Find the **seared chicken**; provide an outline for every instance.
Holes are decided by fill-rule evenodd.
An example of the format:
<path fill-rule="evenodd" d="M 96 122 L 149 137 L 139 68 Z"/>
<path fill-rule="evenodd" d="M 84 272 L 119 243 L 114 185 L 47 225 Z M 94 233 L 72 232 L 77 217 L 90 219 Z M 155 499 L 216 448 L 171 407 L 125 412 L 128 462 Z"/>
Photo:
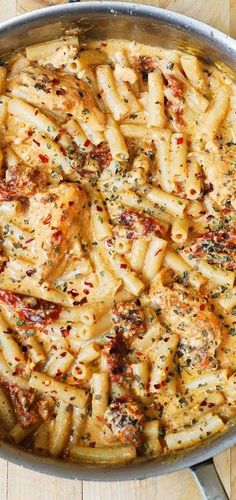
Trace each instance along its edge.
<path fill-rule="evenodd" d="M 0 383 L 7 391 L 9 395 L 11 400 L 19 422 L 22 427 L 26 428 L 29 426 L 37 424 L 41 421 L 45 421 L 49 415 L 49 409 L 47 401 L 40 400 L 36 400 L 36 395 L 31 389 L 27 390 L 20 389 L 16 384 L 7 382 L 6 380 L 1 380 Z"/>
<path fill-rule="evenodd" d="M 219 320 L 212 311 L 205 298 L 193 290 L 189 290 L 178 284 L 174 284 L 172 288 L 163 285 L 158 280 L 151 285 L 150 294 L 151 300 L 160 313 L 163 323 L 180 337 L 180 341 L 177 353 L 178 361 L 181 367 L 190 370 L 209 368 L 216 366 L 216 360 L 215 356 L 217 347 L 220 345 L 223 335 L 223 330 Z"/>
<path fill-rule="evenodd" d="M 39 192 L 29 198 L 28 206 L 21 210 L 17 206 L 12 215 L 13 221 L 5 219 L 11 207 L 9 203 L 1 205 L 0 209 L 1 221 L 0 228 L 2 236 L 3 250 L 7 256 L 13 260 L 17 260 L 22 257 L 31 264 L 32 275 L 45 279 L 50 271 L 55 268 L 65 255 L 70 248 L 76 228 L 76 220 L 84 207 L 86 200 L 85 193 L 78 184 L 66 183 L 49 189 L 43 192 Z M 16 206 L 12 204 L 12 208 Z"/>
<path fill-rule="evenodd" d="M 23 72 L 12 79 L 9 84 L 7 91 L 10 96 L 20 97 L 40 108 L 55 112 L 61 112 L 72 115 L 77 120 L 83 123 L 87 123 L 92 129 L 99 131 L 104 131 L 105 119 L 103 113 L 97 107 L 90 87 L 83 81 L 78 79 L 72 75 L 59 71 L 53 71 L 48 68 L 40 66 L 31 66 L 26 68 Z"/>
<path fill-rule="evenodd" d="M 126 443 L 131 443 L 136 445 L 136 446 L 140 445 L 141 437 L 142 425 L 144 421 L 144 416 L 142 410 L 141 405 L 133 401 L 128 397 L 121 397 L 112 402 L 105 412 L 105 418 L 108 425 L 114 434 L 121 442 Z"/>
<path fill-rule="evenodd" d="M 235 157 L 235 152 L 230 148 L 225 148 L 220 150 L 220 153 L 214 153 L 204 152 L 198 153 L 197 157 L 202 167 L 206 177 L 206 181 L 210 187 L 209 197 L 217 204 L 219 208 L 231 206 L 236 209 L 236 180 Z"/>
<path fill-rule="evenodd" d="M 140 305 L 136 302 L 124 302 L 116 304 L 112 311 L 112 319 L 116 330 L 123 334 L 124 338 L 129 338 L 136 334 L 140 334 L 146 332 L 146 325 L 145 318 L 143 310 Z"/>
<path fill-rule="evenodd" d="M 209 264 L 218 266 L 227 271 L 236 271 L 236 232 L 224 230 L 226 231 L 210 231 L 203 234 L 195 235 L 193 241 L 188 241 L 183 248 L 183 252 L 191 259 L 206 259 Z"/>

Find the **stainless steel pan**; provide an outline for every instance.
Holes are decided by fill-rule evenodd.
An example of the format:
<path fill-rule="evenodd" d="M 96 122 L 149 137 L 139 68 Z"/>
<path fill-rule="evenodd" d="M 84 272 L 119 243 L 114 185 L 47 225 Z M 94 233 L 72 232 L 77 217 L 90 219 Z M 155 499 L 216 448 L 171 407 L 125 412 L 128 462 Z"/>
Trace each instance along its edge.
<path fill-rule="evenodd" d="M 41 42 L 59 36 L 72 26 L 80 27 L 82 37 L 104 38 L 109 37 L 134 39 L 140 42 L 171 48 L 179 48 L 197 55 L 210 62 L 223 66 L 231 74 L 236 74 L 236 41 L 215 29 L 197 21 L 176 13 L 148 6 L 111 2 L 92 2 L 90 3 L 72 3 L 40 10 L 10 20 L 0 25 L 0 37 L 1 57 L 10 52 L 26 45 Z M 179 454 L 175 457 L 167 457 L 160 460 L 143 461 L 121 467 L 110 467 L 96 466 L 63 462 L 59 460 L 35 456 L 5 443 L 0 443 L 0 456 L 19 465 L 46 473 L 73 479 L 96 480 L 121 480 L 140 479 L 172 472 L 189 467 L 201 483 L 201 490 L 207 499 L 226 499 L 227 497 L 214 468 L 212 457 L 223 450 L 236 444 L 236 429 L 234 425 L 223 435 L 194 449 Z"/>

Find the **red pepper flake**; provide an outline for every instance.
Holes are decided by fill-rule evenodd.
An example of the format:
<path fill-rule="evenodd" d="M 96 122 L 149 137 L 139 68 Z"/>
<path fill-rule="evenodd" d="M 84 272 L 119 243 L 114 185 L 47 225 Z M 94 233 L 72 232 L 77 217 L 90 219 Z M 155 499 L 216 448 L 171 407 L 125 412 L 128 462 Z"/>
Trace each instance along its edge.
<path fill-rule="evenodd" d="M 9 306 L 14 308 L 17 312 L 19 317 L 23 320 L 32 323 L 40 323 L 47 324 L 54 320 L 58 319 L 61 311 L 61 307 L 57 304 L 51 303 L 42 299 L 37 299 L 37 303 L 35 307 L 31 307 L 26 304 L 21 296 L 15 293 L 9 291 L 5 291 L 0 289 L 0 298 L 3 302 Z"/>
<path fill-rule="evenodd" d="M 39 154 L 39 158 L 41 161 L 41 162 L 45 164 L 46 162 L 47 164 L 49 160 L 48 156 L 41 154 Z"/>
<path fill-rule="evenodd" d="M 75 205 L 74 204 L 74 201 L 69 201 L 68 205 L 71 206 Z"/>
<path fill-rule="evenodd" d="M 85 289 L 83 291 L 85 295 L 88 295 L 90 293 L 89 290 Z"/>
<path fill-rule="evenodd" d="M 81 375 L 82 371 L 81 367 L 77 366 L 76 365 L 75 370 L 79 375 L 80 373 Z"/>
<path fill-rule="evenodd" d="M 168 100 L 167 99 L 166 106 L 168 108 L 169 108 L 173 105 L 172 101 Z"/>
<path fill-rule="evenodd" d="M 21 303 L 21 299 L 14 293 L 10 291 L 1 290 L 0 288 L 0 299 L 6 304 L 12 306 L 16 306 L 16 305 Z"/>
<path fill-rule="evenodd" d="M 58 85 L 60 82 L 58 79 L 54 78 L 53 78 L 51 82 L 53 86 L 54 85 Z"/>
<path fill-rule="evenodd" d="M 213 403 L 209 402 L 208 405 L 209 408 L 212 408 L 216 405 Z"/>
<path fill-rule="evenodd" d="M 168 342 L 169 338 L 170 337 L 166 337 L 162 340 L 164 340 L 164 342 Z"/>
<path fill-rule="evenodd" d="M 64 147 L 63 148 L 61 145 L 60 150 L 64 155 L 66 155 L 66 151 Z"/>
<path fill-rule="evenodd" d="M 183 137 L 180 137 L 176 139 L 177 143 L 177 145 L 179 145 L 183 143 L 184 141 Z"/>
<path fill-rule="evenodd" d="M 156 389 L 160 389 L 161 385 L 162 384 L 154 384 L 154 388 Z"/>
<path fill-rule="evenodd" d="M 69 294 L 73 297 L 74 297 L 78 296 L 78 292 L 74 289 L 72 289 L 68 291 L 68 295 Z"/>
<path fill-rule="evenodd" d="M 52 215 L 50 213 L 43 219 L 42 223 L 45 225 L 49 224 L 50 220 L 51 222 Z"/>
<path fill-rule="evenodd" d="M 167 79 L 168 81 L 168 85 L 171 89 L 173 93 L 173 96 L 177 98 L 182 97 L 186 87 L 184 82 L 183 82 L 173 75 L 168 75 Z"/>
<path fill-rule="evenodd" d="M 88 138 L 84 143 L 84 147 L 88 148 L 87 147 L 91 144 L 91 142 Z"/>
<path fill-rule="evenodd" d="M 34 273 L 35 275 L 36 269 L 31 269 L 26 271 L 26 275 L 30 277 L 30 275 L 31 277 Z"/>
<path fill-rule="evenodd" d="M 88 158 L 86 159 L 95 159 L 98 163 L 100 170 L 104 170 L 110 163 L 112 159 L 110 149 L 106 143 L 102 143 L 97 146 L 90 152 L 88 154 Z"/>
<path fill-rule="evenodd" d="M 74 300 L 73 305 L 82 305 L 88 302 L 87 297 L 83 297 L 80 301 L 75 301 Z"/>
<path fill-rule="evenodd" d="M 137 356 L 142 356 L 142 352 L 136 352 Z"/>
<path fill-rule="evenodd" d="M 61 332 L 62 337 L 65 338 L 68 336 L 69 336 L 70 332 L 68 329 L 62 329 Z"/>
<path fill-rule="evenodd" d="M 127 264 L 120 264 L 120 268 L 122 269 L 126 269 L 127 268 Z"/>
<path fill-rule="evenodd" d="M 62 236 L 63 234 L 61 230 L 57 230 L 59 231 L 55 231 L 52 235 L 53 238 L 57 246 L 59 246 L 60 245 L 62 240 Z"/>
<path fill-rule="evenodd" d="M 200 310 L 203 311 L 205 310 L 205 304 L 200 304 Z"/>
<path fill-rule="evenodd" d="M 56 90 L 56 95 L 60 96 L 61 95 L 65 95 L 66 94 L 66 90 L 62 88 Z"/>
<path fill-rule="evenodd" d="M 107 47 L 107 43 L 103 42 L 101 43 L 101 47 Z"/>
<path fill-rule="evenodd" d="M 176 123 L 181 126 L 184 126 L 185 123 L 182 117 L 183 113 L 183 109 L 181 108 L 177 108 L 177 109 L 173 111 L 173 114 L 176 120 Z"/>
<path fill-rule="evenodd" d="M 64 358 L 65 357 L 67 353 L 66 352 L 62 352 L 60 355 L 60 357 Z"/>
<path fill-rule="evenodd" d="M 85 285 L 91 288 L 95 287 L 94 286 L 92 283 L 88 282 L 84 282 Z"/>
<path fill-rule="evenodd" d="M 96 205 L 97 211 L 102 212 L 103 211 L 102 207 L 98 206 L 97 207 Z"/>

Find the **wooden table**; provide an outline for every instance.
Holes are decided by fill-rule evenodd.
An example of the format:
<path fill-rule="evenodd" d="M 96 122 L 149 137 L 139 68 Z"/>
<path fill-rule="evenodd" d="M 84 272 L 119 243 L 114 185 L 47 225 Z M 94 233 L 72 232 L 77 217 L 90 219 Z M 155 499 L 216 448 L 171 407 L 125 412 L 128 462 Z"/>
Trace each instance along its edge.
<path fill-rule="evenodd" d="M 0 500 L 114 500 L 201 500 L 201 495 L 190 472 L 186 470 L 159 478 L 155 478 L 142 481 L 133 481 L 105 483 L 96 483 L 84 481 L 76 481 L 61 479 L 31 471 L 4 461 L 0 459 Z M 174 10 L 210 24 L 236 38 L 236 0 L 137 0 L 137 3 L 144 3 Z M 236 447 L 222 453 L 215 458 L 215 463 L 226 490 L 231 500 L 236 500 L 236 470 L 233 463 L 236 459 Z M 51 5 L 65 3 L 64 0 L 0 0 L 0 20 L 7 19 L 17 14 Z"/>

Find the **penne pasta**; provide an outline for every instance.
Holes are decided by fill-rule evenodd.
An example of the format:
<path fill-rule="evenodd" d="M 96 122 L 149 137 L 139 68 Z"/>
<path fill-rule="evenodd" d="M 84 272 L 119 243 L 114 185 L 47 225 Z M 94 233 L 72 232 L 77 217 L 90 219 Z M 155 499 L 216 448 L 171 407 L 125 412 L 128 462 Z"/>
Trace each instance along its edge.
<path fill-rule="evenodd" d="M 142 272 L 144 265 L 149 245 L 148 241 L 145 239 L 138 239 L 133 241 L 131 250 L 129 254 L 129 260 L 131 267 L 135 272 L 140 273 Z"/>
<path fill-rule="evenodd" d="M 30 61 L 34 61 L 38 59 L 39 57 L 41 58 L 45 58 L 50 55 L 54 54 L 56 50 L 67 45 L 71 45 L 77 47 L 79 46 L 78 36 L 69 36 L 67 37 L 59 38 L 59 39 L 41 43 L 35 45 L 29 46 L 26 49 L 26 56 Z"/>
<path fill-rule="evenodd" d="M 123 137 L 118 126 L 111 116 L 107 117 L 106 127 L 104 131 L 104 134 L 109 145 L 112 157 L 115 160 L 128 160 L 129 156 L 129 153 Z"/>
<path fill-rule="evenodd" d="M 29 382 L 29 386 L 37 391 L 42 392 L 46 395 L 60 400 L 66 404 L 72 404 L 73 406 L 77 406 L 82 409 L 85 405 L 88 397 L 88 394 L 84 390 L 73 387 L 65 383 L 56 380 L 52 378 L 45 374 L 33 370 Z"/>
<path fill-rule="evenodd" d="M 132 461 L 136 456 L 136 450 L 134 445 L 124 446 L 120 447 L 116 447 L 92 448 L 75 445 L 70 449 L 70 455 L 75 459 L 80 461 L 89 463 L 120 464 L 128 463 Z"/>
<path fill-rule="evenodd" d="M 172 174 L 172 169 L 170 153 L 171 143 L 171 134 L 170 130 L 165 129 L 163 130 L 157 131 L 153 134 L 153 138 L 155 143 L 156 151 L 156 157 L 158 168 L 158 179 L 161 186 L 165 191 L 169 192 L 173 191 L 174 187 L 174 178 Z"/>
<path fill-rule="evenodd" d="M 72 414 L 70 408 L 65 404 L 61 402 L 56 404 L 56 416 L 49 438 L 49 453 L 54 457 L 60 456 L 66 446 L 67 442 L 68 442 L 71 428 L 71 422 Z"/>
<path fill-rule="evenodd" d="M 46 421 L 40 426 L 37 432 L 34 443 L 34 449 L 37 453 L 41 454 L 46 455 L 49 453 L 49 443 L 51 422 L 50 421 Z"/>
<path fill-rule="evenodd" d="M 195 200 L 199 198 L 201 194 L 202 183 L 201 180 L 201 169 L 197 161 L 192 157 L 187 160 L 188 168 L 187 178 L 185 181 L 185 187 L 184 187 L 186 194 L 187 198 L 191 200 Z"/>
<path fill-rule="evenodd" d="M 186 216 L 182 218 L 178 217 L 175 218 L 171 229 L 171 237 L 174 242 L 179 243 L 185 243 L 188 237 L 189 220 Z"/>
<path fill-rule="evenodd" d="M 177 335 L 173 334 L 165 334 L 163 338 L 158 343 L 155 350 L 155 359 L 152 368 L 150 378 L 150 392 L 157 392 L 160 388 L 162 383 L 166 380 L 168 373 L 172 370 L 173 360 L 178 343 L 179 339 Z"/>
<path fill-rule="evenodd" d="M 203 276 L 198 272 L 194 271 L 188 263 L 186 263 L 182 257 L 173 251 L 167 250 L 165 253 L 164 257 L 164 261 L 165 265 L 169 267 L 185 279 L 195 288 L 199 289 L 205 282 L 205 280 Z"/>
<path fill-rule="evenodd" d="M 171 151 L 170 157 L 171 167 L 171 176 L 174 180 L 176 182 L 184 182 L 188 174 L 187 163 L 187 147 L 186 138 L 184 134 L 180 133 L 173 133 L 171 139 L 171 147 L 170 145 Z"/>
<path fill-rule="evenodd" d="M 148 363 L 146 362 L 140 362 L 142 363 L 138 363 L 131 365 L 132 370 L 134 379 L 133 384 L 133 389 L 136 395 L 140 400 L 144 402 L 147 398 L 147 389 L 148 385 L 149 375 Z"/>
<path fill-rule="evenodd" d="M 99 89 L 103 92 L 103 99 L 105 100 L 106 104 L 113 115 L 115 120 L 119 120 L 123 117 L 129 113 L 129 108 L 127 104 L 120 98 L 116 85 L 111 67 L 108 65 L 97 66 L 96 72 Z"/>
<path fill-rule="evenodd" d="M 163 211 L 165 210 L 169 213 L 176 216 L 183 216 L 185 210 L 187 206 L 187 201 L 177 196 L 164 191 L 158 188 L 146 186 L 144 189 L 145 196 L 151 201 L 155 203 L 161 207 L 163 207 Z"/>
<path fill-rule="evenodd" d="M 223 285 L 229 287 L 233 287 L 235 277 L 235 273 L 232 271 L 224 271 L 217 267 L 209 264 L 205 261 L 201 259 L 197 262 L 197 267 L 201 274 L 210 280 L 219 285 Z"/>
<path fill-rule="evenodd" d="M 223 422 L 217 415 L 213 415 L 209 413 L 208 415 L 192 427 L 192 428 L 177 432 L 173 434 L 166 434 L 165 439 L 169 450 L 175 450 L 192 446 L 196 443 L 219 432 L 223 431 L 225 426 Z"/>
<path fill-rule="evenodd" d="M 91 380 L 92 396 L 92 418 L 96 420 L 99 417 L 104 417 L 105 412 L 107 408 L 108 404 L 109 385 L 109 381 L 107 373 L 103 372 L 104 373 L 94 373 Z M 99 423 L 99 420 L 96 422 Z"/>
<path fill-rule="evenodd" d="M 149 244 L 146 255 L 143 270 L 143 276 L 146 282 L 150 282 L 154 279 L 158 271 L 160 270 L 164 256 L 165 250 L 167 245 L 167 241 L 157 237 L 152 239 L 152 240 Z"/>
<path fill-rule="evenodd" d="M 1 423 L 6 431 L 8 432 L 13 428 L 16 423 L 16 416 L 13 409 L 12 405 L 9 399 L 1 387 L 0 388 L 0 419 Z"/>
<path fill-rule="evenodd" d="M 147 112 L 148 116 L 147 123 L 149 127 L 155 127 L 164 128 L 166 123 L 164 108 L 164 86 L 162 77 L 160 71 L 155 71 L 148 74 L 148 107 Z"/>

